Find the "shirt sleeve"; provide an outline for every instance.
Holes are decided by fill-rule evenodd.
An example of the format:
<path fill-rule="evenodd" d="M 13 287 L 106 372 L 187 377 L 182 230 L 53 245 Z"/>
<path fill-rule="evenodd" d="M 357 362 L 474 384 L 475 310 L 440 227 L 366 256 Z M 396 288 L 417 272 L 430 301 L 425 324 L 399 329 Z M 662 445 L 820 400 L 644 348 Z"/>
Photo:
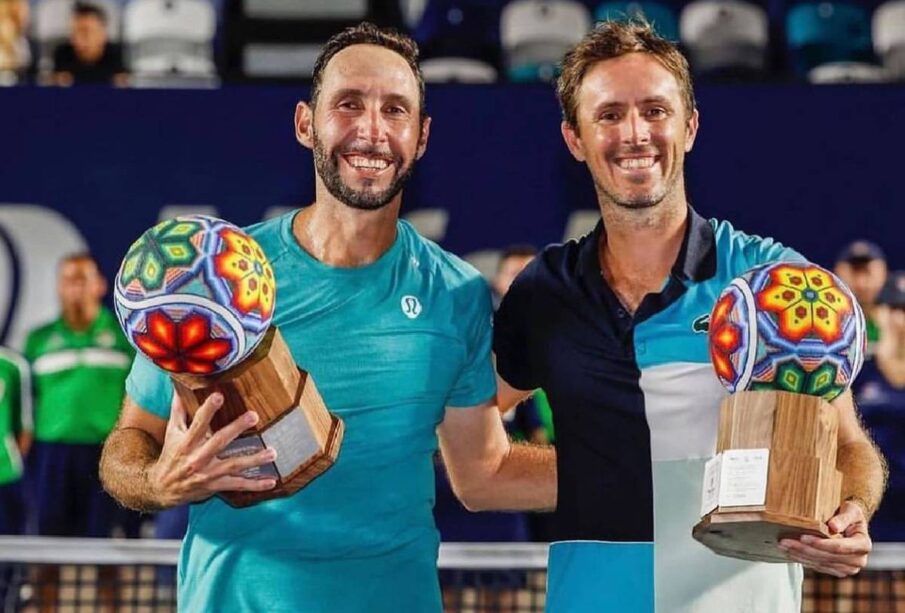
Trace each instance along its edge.
<path fill-rule="evenodd" d="M 532 289 L 535 276 L 535 266 L 538 261 L 537 257 L 515 280 L 503 299 L 494 319 L 493 349 L 495 354 L 497 372 L 501 378 L 514 388 L 520 390 L 535 390 L 539 385 L 531 368 L 531 362 L 528 349 L 528 332 L 531 320 Z"/>
<path fill-rule="evenodd" d="M 468 322 L 466 332 L 466 346 L 467 352 L 465 364 L 456 381 L 446 403 L 448 407 L 471 407 L 485 402 L 496 396 L 496 381 L 491 354 L 492 333 L 492 304 L 489 288 L 483 278 L 477 276 L 468 286 L 470 299 L 461 304 L 459 308 L 466 311 L 462 320 Z"/>
<path fill-rule="evenodd" d="M 744 240 L 743 249 L 746 259 L 750 267 L 777 262 L 793 262 L 806 263 L 807 259 L 797 251 L 785 246 L 771 238 L 763 238 L 756 236 L 746 236 Z"/>
<path fill-rule="evenodd" d="M 126 381 L 126 392 L 131 399 L 143 409 L 163 419 L 169 419 L 173 390 L 172 384 L 167 374 L 156 366 L 142 354 L 137 354 L 133 362 L 131 370 Z"/>

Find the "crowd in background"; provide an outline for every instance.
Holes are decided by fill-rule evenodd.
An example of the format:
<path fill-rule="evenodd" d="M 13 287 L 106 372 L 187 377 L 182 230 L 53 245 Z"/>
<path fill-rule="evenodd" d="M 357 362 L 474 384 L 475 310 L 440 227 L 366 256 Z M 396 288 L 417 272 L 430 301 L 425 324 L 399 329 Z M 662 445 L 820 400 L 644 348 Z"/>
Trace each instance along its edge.
<path fill-rule="evenodd" d="M 409 32 L 420 45 L 424 75 L 428 82 L 450 81 L 476 83 L 549 81 L 558 74 L 560 58 L 597 21 L 643 15 L 665 38 L 680 42 L 699 81 L 748 82 L 795 80 L 822 83 L 891 81 L 905 79 L 905 4 L 900 0 L 648 0 L 642 2 L 613 0 L 336 0 L 331 3 L 289 3 L 279 0 L 232 2 L 215 0 L 0 0 L 0 83 L 36 83 L 44 84 L 103 83 L 159 86 L 165 84 L 210 86 L 221 81 L 310 79 L 317 51 L 331 34 L 363 19 Z"/>

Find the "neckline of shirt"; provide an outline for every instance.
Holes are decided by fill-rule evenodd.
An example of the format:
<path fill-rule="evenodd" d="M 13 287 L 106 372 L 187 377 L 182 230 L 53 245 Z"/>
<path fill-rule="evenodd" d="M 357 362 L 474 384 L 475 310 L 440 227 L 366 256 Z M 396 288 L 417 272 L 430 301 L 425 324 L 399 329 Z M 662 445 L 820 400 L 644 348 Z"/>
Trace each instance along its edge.
<path fill-rule="evenodd" d="M 398 219 L 396 223 L 396 236 L 391 246 L 377 259 L 373 262 L 362 266 L 348 267 L 333 266 L 320 261 L 303 248 L 296 238 L 292 230 L 295 217 L 302 209 L 298 209 L 285 215 L 281 222 L 280 232 L 282 241 L 288 250 L 299 258 L 307 265 L 317 270 L 319 273 L 340 276 L 372 275 L 383 270 L 388 267 L 393 265 L 402 249 L 403 241 L 403 223 Z"/>

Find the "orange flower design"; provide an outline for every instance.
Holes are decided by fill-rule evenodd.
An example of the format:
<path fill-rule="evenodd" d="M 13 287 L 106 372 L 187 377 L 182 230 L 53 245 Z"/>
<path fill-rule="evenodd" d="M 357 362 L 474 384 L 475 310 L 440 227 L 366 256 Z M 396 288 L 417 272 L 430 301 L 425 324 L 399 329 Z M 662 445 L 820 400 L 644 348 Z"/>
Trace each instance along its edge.
<path fill-rule="evenodd" d="M 147 315 L 147 333 L 134 333 L 134 344 L 159 367 L 170 372 L 204 375 L 215 372 L 218 368 L 217 361 L 228 355 L 232 348 L 232 343 L 226 339 L 210 338 L 210 322 L 202 315 L 195 313 L 178 322 L 174 322 L 163 310 L 157 310 Z"/>
<path fill-rule="evenodd" d="M 240 312 L 245 315 L 257 310 L 262 320 L 267 320 L 272 316 L 275 300 L 275 281 L 272 269 L 266 257 L 257 242 L 248 235 L 229 229 L 219 231 L 225 247 L 223 251 L 215 257 L 214 265 L 217 273 L 232 285 L 232 304 Z"/>
<path fill-rule="evenodd" d="M 811 266 L 777 266 L 770 274 L 770 284 L 757 294 L 756 298 L 759 309 L 777 314 L 779 330 L 782 336 L 796 343 L 810 335 L 815 335 L 825 343 L 830 344 L 840 339 L 843 332 L 843 324 L 854 311 L 853 304 L 844 292 L 837 287 L 832 277 L 821 269 Z"/>
<path fill-rule="evenodd" d="M 741 329 L 731 320 L 729 316 L 735 304 L 736 297 L 731 293 L 726 293 L 717 302 L 712 312 L 709 330 L 711 359 L 718 376 L 727 381 L 735 381 L 737 373 L 730 357 L 737 351 L 741 343 Z"/>

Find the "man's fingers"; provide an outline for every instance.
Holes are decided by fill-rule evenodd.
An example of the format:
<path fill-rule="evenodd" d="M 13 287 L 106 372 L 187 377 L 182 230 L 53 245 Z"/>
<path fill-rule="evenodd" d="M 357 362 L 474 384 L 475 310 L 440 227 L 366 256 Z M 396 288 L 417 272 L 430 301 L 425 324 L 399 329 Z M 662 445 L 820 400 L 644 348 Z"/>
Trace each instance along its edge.
<path fill-rule="evenodd" d="M 859 569 L 866 564 L 869 545 L 866 549 L 859 537 L 848 539 L 815 539 L 811 544 L 789 539 L 785 539 L 780 542 L 780 547 L 787 552 L 791 559 L 809 566 L 836 566 Z"/>
<path fill-rule="evenodd" d="M 247 411 L 219 430 L 204 442 L 201 452 L 203 458 L 205 462 L 209 462 L 224 449 L 244 431 L 258 423 L 259 418 L 256 412 L 251 411 Z"/>
<path fill-rule="evenodd" d="M 866 523 L 864 511 L 860 504 L 850 501 L 843 502 L 838 511 L 827 523 L 831 531 L 836 534 L 842 534 L 852 527 L 856 527 L 860 524 Z"/>
<path fill-rule="evenodd" d="M 266 491 L 274 488 L 276 484 L 275 479 L 251 479 L 229 475 L 221 477 L 213 481 L 209 484 L 210 490 L 214 492 L 229 491 Z"/>
<path fill-rule="evenodd" d="M 844 564 L 834 564 L 816 563 L 805 558 L 800 558 L 793 555 L 789 555 L 792 561 L 800 563 L 804 566 L 815 571 L 841 578 L 848 577 L 857 574 L 861 570 L 859 566 Z"/>
<path fill-rule="evenodd" d="M 853 555 L 857 556 L 870 554 L 872 547 L 872 543 L 869 537 L 863 533 L 859 533 L 849 537 L 825 539 L 811 537 L 803 539 L 804 543 L 815 549 L 833 554 L 844 555 Z"/>
<path fill-rule="evenodd" d="M 195 413 L 193 417 L 187 433 L 187 443 L 191 446 L 195 445 L 204 438 L 209 428 L 211 419 L 223 404 L 223 396 L 219 393 L 213 393 L 207 397 Z"/>
<path fill-rule="evenodd" d="M 223 460 L 215 460 L 212 469 L 211 474 L 216 477 L 232 475 L 233 476 L 238 476 L 245 470 L 258 467 L 273 462 L 276 458 L 276 451 L 270 447 L 254 454 L 236 457 Z"/>

